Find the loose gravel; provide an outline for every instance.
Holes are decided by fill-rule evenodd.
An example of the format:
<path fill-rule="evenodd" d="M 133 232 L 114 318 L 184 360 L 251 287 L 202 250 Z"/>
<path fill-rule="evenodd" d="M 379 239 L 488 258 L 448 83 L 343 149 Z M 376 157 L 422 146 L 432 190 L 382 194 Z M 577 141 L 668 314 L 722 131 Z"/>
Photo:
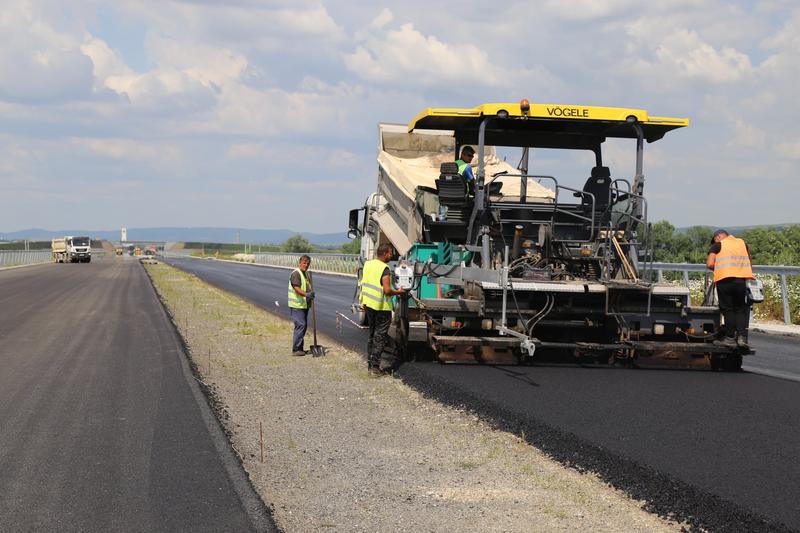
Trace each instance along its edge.
<path fill-rule="evenodd" d="M 589 473 L 581 473 L 556 462 L 518 436 L 495 428 L 469 412 L 431 400 L 394 377 L 369 378 L 363 358 L 323 336 L 319 340 L 328 350 L 324 358 L 290 356 L 291 323 L 169 266 L 160 263 L 146 268 L 185 342 L 193 367 L 254 486 L 272 512 L 278 526 L 286 532 L 325 531 L 680 531 L 682 525 L 646 512 L 643 506 Z"/>

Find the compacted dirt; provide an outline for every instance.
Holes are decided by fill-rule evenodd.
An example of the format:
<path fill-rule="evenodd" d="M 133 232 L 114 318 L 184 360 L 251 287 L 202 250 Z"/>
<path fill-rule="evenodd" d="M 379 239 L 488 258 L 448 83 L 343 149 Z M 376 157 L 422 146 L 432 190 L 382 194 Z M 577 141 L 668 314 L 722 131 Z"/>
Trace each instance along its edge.
<path fill-rule="evenodd" d="M 192 364 L 257 491 L 272 510 L 277 525 L 285 531 L 563 531 L 586 530 L 619 531 L 678 531 L 682 526 L 643 511 L 641 505 L 595 478 L 559 465 L 515 435 L 499 431 L 469 413 L 438 404 L 392 377 L 369 378 L 364 360 L 324 336 L 319 340 L 328 350 L 324 358 L 290 356 L 291 323 L 164 264 L 147 266 L 148 272 L 187 345 Z"/>

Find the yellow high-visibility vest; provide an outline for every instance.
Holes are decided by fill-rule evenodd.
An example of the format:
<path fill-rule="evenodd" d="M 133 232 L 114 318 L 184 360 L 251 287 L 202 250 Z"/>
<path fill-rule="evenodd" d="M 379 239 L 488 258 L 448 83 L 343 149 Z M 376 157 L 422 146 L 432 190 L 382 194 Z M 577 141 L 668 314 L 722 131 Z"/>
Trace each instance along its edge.
<path fill-rule="evenodd" d="M 378 259 L 374 259 L 366 262 L 364 266 L 362 276 L 359 283 L 360 287 L 360 299 L 361 303 L 374 310 L 379 311 L 392 311 L 392 305 L 391 296 L 385 294 L 382 286 L 381 279 L 384 272 L 388 265 Z"/>
<path fill-rule="evenodd" d="M 754 279 L 751 263 L 744 240 L 729 235 L 720 241 L 721 249 L 716 255 L 714 269 L 714 283 L 726 278 L 735 278 Z"/>
<path fill-rule="evenodd" d="M 288 290 L 288 305 L 290 308 L 301 309 L 308 309 L 308 303 L 306 298 L 296 293 L 291 282 L 291 274 L 290 276 Z M 292 272 L 299 272 L 301 283 L 300 288 L 303 292 L 307 292 L 307 280 L 303 271 L 298 268 Z"/>

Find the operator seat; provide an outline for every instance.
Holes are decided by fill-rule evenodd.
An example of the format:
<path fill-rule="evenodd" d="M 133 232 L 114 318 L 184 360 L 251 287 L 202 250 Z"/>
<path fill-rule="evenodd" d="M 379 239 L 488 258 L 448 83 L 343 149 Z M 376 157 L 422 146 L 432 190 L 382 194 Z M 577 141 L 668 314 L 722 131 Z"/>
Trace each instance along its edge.
<path fill-rule="evenodd" d="M 610 199 L 610 193 L 611 181 L 609 167 L 603 166 L 596 166 L 591 169 L 590 176 L 583 188 L 583 191 L 594 195 L 595 201 L 595 212 L 599 214 L 603 213 L 608 207 Z M 586 212 L 590 211 L 592 203 L 589 197 L 583 196 L 582 203 Z"/>
<path fill-rule="evenodd" d="M 440 165 L 440 175 L 436 182 L 436 187 L 439 198 L 439 203 L 447 208 L 446 220 L 449 221 L 466 223 L 469 219 L 471 212 L 471 199 L 468 193 L 468 185 L 466 179 L 458 173 L 458 165 L 454 162 L 445 162 Z"/>

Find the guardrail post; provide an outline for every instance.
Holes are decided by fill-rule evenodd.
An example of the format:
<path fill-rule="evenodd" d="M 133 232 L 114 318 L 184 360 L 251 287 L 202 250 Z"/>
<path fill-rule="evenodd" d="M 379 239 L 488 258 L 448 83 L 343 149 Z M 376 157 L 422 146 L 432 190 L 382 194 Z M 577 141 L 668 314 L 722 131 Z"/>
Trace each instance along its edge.
<path fill-rule="evenodd" d="M 689 274 L 688 270 L 684 270 L 683 272 L 683 276 L 684 286 L 688 288 L 689 286 Z"/>
<path fill-rule="evenodd" d="M 663 270 L 661 269 L 657 269 L 657 282 L 661 283 L 662 281 L 663 283 Z"/>
<path fill-rule="evenodd" d="M 786 278 L 786 274 L 780 274 L 781 288 L 781 292 L 783 308 L 784 323 L 788 325 L 792 324 L 791 319 L 789 305 L 789 299 L 787 283 Z"/>

